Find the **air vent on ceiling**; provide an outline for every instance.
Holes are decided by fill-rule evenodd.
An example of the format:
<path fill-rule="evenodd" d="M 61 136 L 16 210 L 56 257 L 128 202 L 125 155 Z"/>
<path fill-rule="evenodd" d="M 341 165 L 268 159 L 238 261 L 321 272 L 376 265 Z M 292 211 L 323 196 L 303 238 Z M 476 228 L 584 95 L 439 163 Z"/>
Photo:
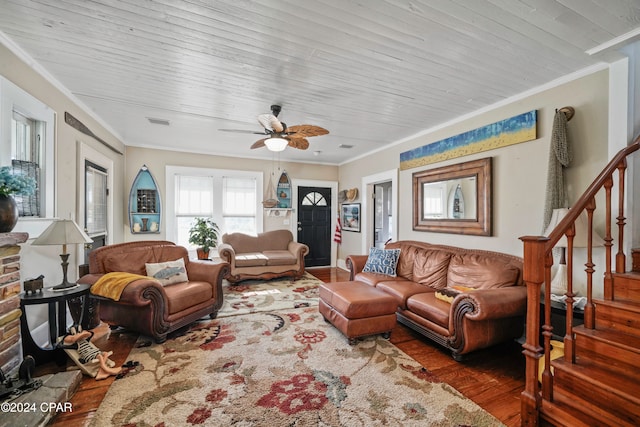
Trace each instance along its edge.
<path fill-rule="evenodd" d="M 340 148 L 349 149 L 353 148 L 353 145 L 345 144 L 340 144 L 338 147 Z"/>
<path fill-rule="evenodd" d="M 165 119 L 162 119 L 147 117 L 148 121 L 152 124 L 169 126 L 170 125 L 170 121 Z"/>

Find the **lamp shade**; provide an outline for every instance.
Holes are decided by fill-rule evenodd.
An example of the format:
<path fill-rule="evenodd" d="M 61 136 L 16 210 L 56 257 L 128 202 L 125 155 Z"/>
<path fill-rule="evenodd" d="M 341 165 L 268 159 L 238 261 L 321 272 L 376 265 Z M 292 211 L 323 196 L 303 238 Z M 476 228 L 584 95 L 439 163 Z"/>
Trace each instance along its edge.
<path fill-rule="evenodd" d="M 58 219 L 60 220 L 55 220 L 42 232 L 40 236 L 33 241 L 31 245 L 62 245 L 71 244 L 90 243 L 94 241 L 72 220 L 68 219 Z"/>
<path fill-rule="evenodd" d="M 587 247 L 588 227 L 588 223 L 585 212 L 582 212 L 575 221 L 575 235 L 573 241 L 573 248 L 582 248 Z M 543 235 L 548 236 L 569 212 L 569 208 L 561 208 L 553 210 L 551 219 L 549 225 Z M 603 246 L 605 241 L 592 229 L 592 247 Z M 564 233 L 556 245 L 556 247 L 567 247 L 568 245 L 566 236 Z"/>
<path fill-rule="evenodd" d="M 275 138 L 270 138 L 265 141 L 265 144 L 270 151 L 279 152 L 283 151 L 287 146 L 289 141 L 285 140 L 287 139 L 274 137 Z"/>

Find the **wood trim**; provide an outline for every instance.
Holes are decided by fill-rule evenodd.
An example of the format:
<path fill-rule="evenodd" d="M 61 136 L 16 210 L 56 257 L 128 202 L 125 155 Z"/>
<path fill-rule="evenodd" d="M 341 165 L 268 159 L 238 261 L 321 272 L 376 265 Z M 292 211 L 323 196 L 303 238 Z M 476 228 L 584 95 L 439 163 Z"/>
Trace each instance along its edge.
<path fill-rule="evenodd" d="M 111 150 L 123 156 L 123 152 L 117 149 L 110 144 L 93 133 L 90 129 L 77 119 L 68 112 L 65 112 L 65 122 L 72 127 L 77 130 L 84 134 L 89 136 L 95 139 Z"/>

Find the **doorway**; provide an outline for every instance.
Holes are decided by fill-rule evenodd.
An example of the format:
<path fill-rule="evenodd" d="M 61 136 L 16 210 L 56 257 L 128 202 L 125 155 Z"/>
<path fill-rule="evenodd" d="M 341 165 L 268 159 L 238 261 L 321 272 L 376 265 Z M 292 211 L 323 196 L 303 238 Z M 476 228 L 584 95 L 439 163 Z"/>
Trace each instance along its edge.
<path fill-rule="evenodd" d="M 374 210 L 373 232 L 374 234 L 374 247 L 383 249 L 385 245 L 392 237 L 392 227 L 393 221 L 391 199 L 392 201 L 392 184 L 390 180 L 386 182 L 378 183 L 374 184 L 373 190 Z"/>
<path fill-rule="evenodd" d="M 331 203 L 331 188 L 321 187 L 313 187 L 299 186 L 297 192 L 297 241 L 306 244 L 309 248 L 309 253 L 305 258 L 305 267 L 323 266 L 327 266 L 331 264 L 331 226 L 332 214 Z"/>

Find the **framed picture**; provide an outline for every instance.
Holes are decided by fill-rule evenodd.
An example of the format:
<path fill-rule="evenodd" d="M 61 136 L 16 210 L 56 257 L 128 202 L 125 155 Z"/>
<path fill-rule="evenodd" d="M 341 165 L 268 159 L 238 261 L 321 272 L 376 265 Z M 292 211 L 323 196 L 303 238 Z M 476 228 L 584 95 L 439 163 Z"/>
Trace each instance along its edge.
<path fill-rule="evenodd" d="M 341 220 L 342 230 L 349 231 L 360 232 L 360 203 L 350 203 L 346 204 L 341 204 Z"/>

